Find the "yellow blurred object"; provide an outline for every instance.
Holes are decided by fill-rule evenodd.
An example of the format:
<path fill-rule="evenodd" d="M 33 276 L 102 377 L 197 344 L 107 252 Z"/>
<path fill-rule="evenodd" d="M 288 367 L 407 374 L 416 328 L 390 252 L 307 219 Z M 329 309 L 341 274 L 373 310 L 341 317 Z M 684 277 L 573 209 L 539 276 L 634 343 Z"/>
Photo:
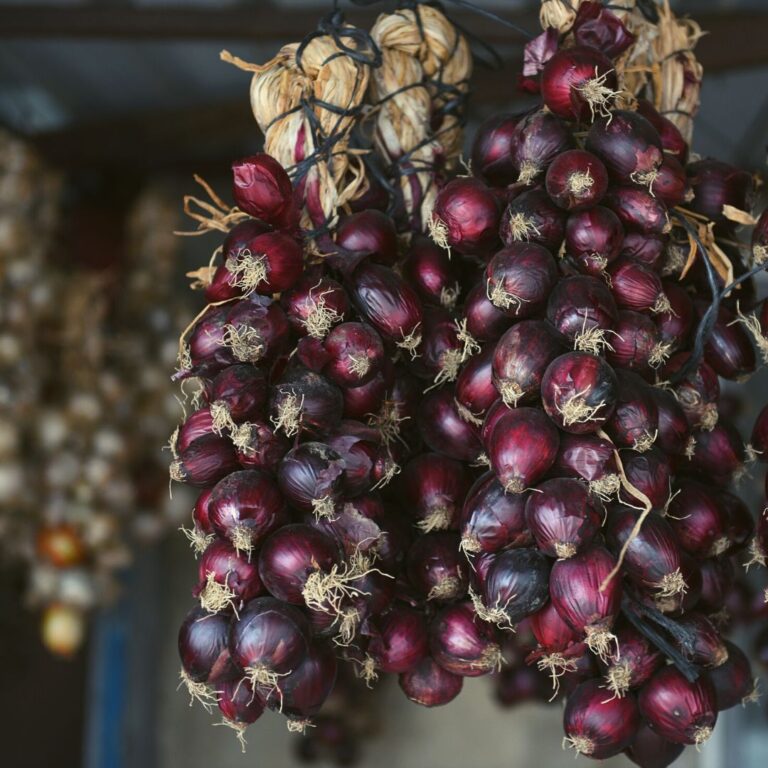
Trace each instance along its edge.
<path fill-rule="evenodd" d="M 71 657 L 79 650 L 83 642 L 85 634 L 85 616 L 81 610 L 72 606 L 61 603 L 53 603 L 45 608 L 42 617 L 41 625 L 42 639 L 43 643 L 48 650 L 58 656 Z"/>

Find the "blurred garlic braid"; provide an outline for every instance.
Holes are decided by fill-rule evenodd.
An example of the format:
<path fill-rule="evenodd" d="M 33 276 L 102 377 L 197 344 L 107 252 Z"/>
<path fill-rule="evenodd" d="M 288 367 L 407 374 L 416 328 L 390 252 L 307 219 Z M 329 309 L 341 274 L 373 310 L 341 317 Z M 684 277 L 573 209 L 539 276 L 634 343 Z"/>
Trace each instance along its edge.
<path fill-rule="evenodd" d="M 323 230 L 334 227 L 339 209 L 361 192 L 364 174 L 361 161 L 349 147 L 350 134 L 360 115 L 362 102 L 368 87 L 370 66 L 359 56 L 352 56 L 339 45 L 338 36 L 316 35 L 305 43 L 286 44 L 273 59 L 263 65 L 249 64 L 225 51 L 221 55 L 221 59 L 253 73 L 250 90 L 252 111 L 265 137 L 264 151 L 276 158 L 289 172 L 300 190 L 304 203 L 302 224 L 306 229 Z M 354 30 L 350 25 L 342 25 L 341 32 Z"/>
<path fill-rule="evenodd" d="M 434 179 L 436 171 L 455 166 L 462 145 L 464 108 L 473 59 L 466 39 L 438 9 L 429 6 L 418 6 L 415 10 L 407 9 L 380 15 L 370 34 L 382 54 L 382 66 L 372 71 L 370 100 L 376 105 L 374 141 L 377 151 L 390 163 L 414 230 L 421 230 L 429 220 L 436 193 Z"/>

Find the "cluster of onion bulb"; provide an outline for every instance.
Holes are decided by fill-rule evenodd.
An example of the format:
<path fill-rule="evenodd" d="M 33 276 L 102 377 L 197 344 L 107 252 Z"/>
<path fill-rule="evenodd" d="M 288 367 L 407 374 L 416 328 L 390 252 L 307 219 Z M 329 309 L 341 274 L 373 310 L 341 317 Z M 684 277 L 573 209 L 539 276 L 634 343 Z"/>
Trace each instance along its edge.
<path fill-rule="evenodd" d="M 337 659 L 348 661 L 371 683 L 381 674 L 395 673 L 407 698 L 426 706 L 444 705 L 459 694 L 464 678 L 497 674 L 499 699 L 511 703 L 519 689 L 540 691 L 531 672 L 553 680 L 555 697 L 566 697 L 565 739 L 577 752 L 598 759 L 625 752 L 640 766 L 670 764 L 687 744 L 702 744 L 711 734 L 718 712 L 754 695 L 749 660 L 719 629 L 732 588 L 734 562 L 750 545 L 756 523 L 732 486 L 761 447 L 749 450 L 720 405 L 720 378 L 738 382 L 757 367 L 750 328 L 764 344 L 760 323 L 740 311 L 751 303 L 749 280 L 727 294 L 704 251 L 707 246 L 740 275 L 765 258 L 765 214 L 743 259 L 732 217 L 748 217 L 751 176 L 715 160 L 689 161 L 687 144 L 673 124 L 646 102 L 621 103 L 614 67 L 632 37 L 609 11 L 602 11 L 597 26 L 580 15 L 562 40 L 548 33 L 528 46 L 528 90 L 540 92 L 542 104 L 526 113 L 493 117 L 479 131 L 472 150 L 472 176 L 450 180 L 438 193 L 429 234 L 397 239 L 397 224 L 375 209 L 352 212 L 339 222 L 333 245 L 321 253 L 303 247 L 289 176 L 267 155 L 249 157 L 233 165 L 235 203 L 250 217 L 229 230 L 206 283 L 207 305 L 183 336 L 177 378 L 200 380 L 198 407 L 173 435 L 172 479 L 200 488 L 189 537 L 200 554 L 198 600 L 178 634 L 183 678 L 192 696 L 219 710 L 239 735 L 268 708 L 283 712 L 294 731 L 310 723 L 333 686 Z M 509 641 L 515 626 L 532 644 Z"/>

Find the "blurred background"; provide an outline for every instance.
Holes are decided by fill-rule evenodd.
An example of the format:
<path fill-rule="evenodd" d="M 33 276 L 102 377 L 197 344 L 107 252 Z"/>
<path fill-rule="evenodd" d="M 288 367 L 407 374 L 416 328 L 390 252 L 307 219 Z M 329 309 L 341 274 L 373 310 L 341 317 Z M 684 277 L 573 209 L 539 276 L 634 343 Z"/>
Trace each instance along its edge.
<path fill-rule="evenodd" d="M 300 755 L 280 720 L 268 712 L 249 732 L 250 750 L 244 757 L 235 739 L 177 690 L 176 631 L 189 606 L 195 566 L 179 526 L 187 522 L 193 499 L 178 485 L 169 499 L 165 442 L 183 413 L 170 381 L 179 334 L 202 305 L 186 288 L 185 272 L 207 261 L 213 246 L 203 238 L 173 236 L 173 231 L 194 229 L 181 215 L 181 197 L 193 191 L 195 172 L 225 191 L 230 160 L 259 149 L 261 140 L 248 104 L 248 75 L 218 60 L 223 47 L 251 62 L 268 60 L 283 43 L 300 39 L 333 4 L 306 0 L 0 0 L 0 652 L 3 674 L 0 720 L 4 765 L 17 767 L 154 768 L 298 764 Z M 530 738 L 551 727 L 559 712 L 527 702 L 512 710 L 497 708 L 488 680 L 471 680 L 459 700 L 436 712 L 407 703 L 394 687 L 372 707 L 363 691 L 356 703 L 356 732 L 367 734 L 359 764 L 367 766 L 520 768 L 572 764 L 555 739 Z M 768 127 L 768 4 L 763 0 L 700 0 L 671 3 L 678 13 L 691 12 L 708 33 L 697 47 L 706 74 L 692 149 L 752 170 L 765 169 Z M 451 8 L 452 17 L 497 50 L 507 65 L 499 70 L 477 68 L 473 83 L 472 120 L 516 107 L 515 79 L 523 42 L 514 32 L 463 8 Z M 687 750 L 680 766 L 764 766 L 768 760 L 768 721 L 762 705 L 729 711 L 705 751 Z M 475 1 L 530 30 L 538 29 L 538 3 L 523 0 Z M 351 21 L 368 27 L 387 3 L 365 9 L 341 2 Z M 763 371 L 748 386 L 763 399 L 768 377 Z M 347 744 L 336 756 L 342 764 L 356 756 L 356 744 Z"/>

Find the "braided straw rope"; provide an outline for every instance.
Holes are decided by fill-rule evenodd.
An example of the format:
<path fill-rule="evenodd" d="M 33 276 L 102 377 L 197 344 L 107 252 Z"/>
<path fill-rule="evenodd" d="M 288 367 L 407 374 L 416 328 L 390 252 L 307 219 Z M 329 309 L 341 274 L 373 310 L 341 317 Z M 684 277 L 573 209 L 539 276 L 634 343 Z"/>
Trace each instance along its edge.
<path fill-rule="evenodd" d="M 382 53 L 382 66 L 373 71 L 371 79 L 370 100 L 376 104 L 374 142 L 377 152 L 392 166 L 413 230 L 421 230 L 429 220 L 436 194 L 434 178 L 437 169 L 455 167 L 461 149 L 463 137 L 463 108 L 472 69 L 472 58 L 467 40 L 440 11 L 430 6 L 421 6 L 416 10 L 406 9 L 379 16 L 371 32 L 372 38 Z"/>
<path fill-rule="evenodd" d="M 369 83 L 369 65 L 345 54 L 330 35 L 317 35 L 305 45 L 297 43 L 285 45 L 274 58 L 262 65 L 250 64 L 224 50 L 220 58 L 253 74 L 250 89 L 251 107 L 257 122 L 265 137 L 264 151 L 273 156 L 292 174 L 304 201 L 302 225 L 307 230 L 325 230 L 335 225 L 339 209 L 361 192 L 364 180 L 362 164 L 349 144 L 351 130 L 359 118 L 361 105 Z"/>

